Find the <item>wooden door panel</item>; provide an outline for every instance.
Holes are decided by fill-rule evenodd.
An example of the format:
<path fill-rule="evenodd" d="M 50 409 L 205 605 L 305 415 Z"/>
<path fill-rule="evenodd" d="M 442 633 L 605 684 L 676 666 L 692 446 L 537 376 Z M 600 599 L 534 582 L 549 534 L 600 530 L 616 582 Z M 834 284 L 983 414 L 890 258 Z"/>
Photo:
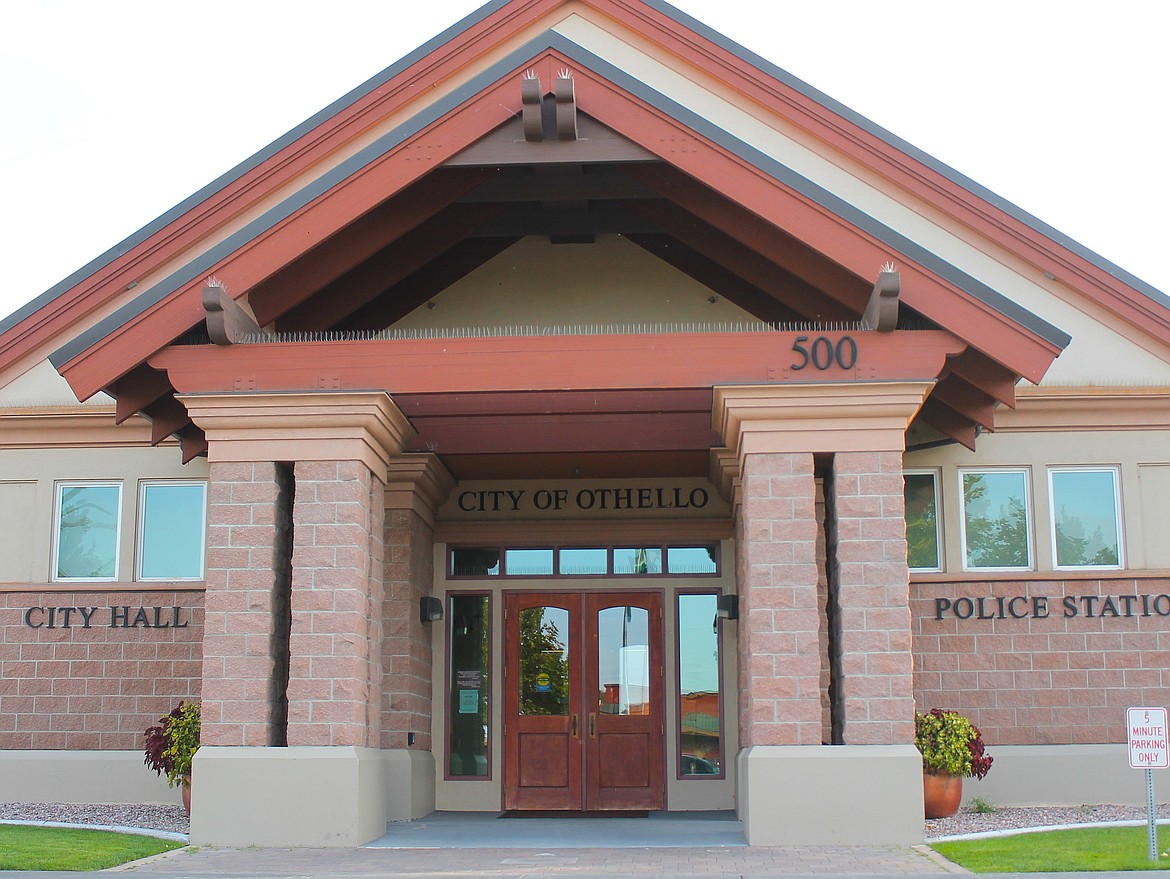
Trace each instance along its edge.
<path fill-rule="evenodd" d="M 579 719 L 576 706 L 580 704 L 580 628 L 581 598 L 574 594 L 508 594 L 505 603 L 505 809 L 580 810 L 583 806 L 583 779 Z"/>
<path fill-rule="evenodd" d="M 531 734 L 521 733 L 519 737 L 519 783 L 522 788 L 564 788 L 568 786 L 570 778 L 569 765 L 570 741 L 568 736 L 557 734 Z"/>
<path fill-rule="evenodd" d="M 589 715 L 589 734 L 586 745 L 586 808 L 599 810 L 660 809 L 664 806 L 664 766 L 662 600 L 660 593 L 592 593 L 586 596 L 584 612 L 588 655 L 584 660 L 586 704 Z"/>

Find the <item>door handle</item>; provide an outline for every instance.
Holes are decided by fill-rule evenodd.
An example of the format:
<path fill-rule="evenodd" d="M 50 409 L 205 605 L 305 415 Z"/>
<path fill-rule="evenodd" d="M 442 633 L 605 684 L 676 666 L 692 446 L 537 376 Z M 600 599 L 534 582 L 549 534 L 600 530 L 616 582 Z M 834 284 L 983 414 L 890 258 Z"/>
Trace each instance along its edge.
<path fill-rule="evenodd" d="M 591 712 L 589 716 L 589 734 L 590 738 L 596 738 L 596 713 Z"/>
<path fill-rule="evenodd" d="M 571 715 L 571 735 L 574 739 L 578 737 L 578 715 L 575 713 Z"/>

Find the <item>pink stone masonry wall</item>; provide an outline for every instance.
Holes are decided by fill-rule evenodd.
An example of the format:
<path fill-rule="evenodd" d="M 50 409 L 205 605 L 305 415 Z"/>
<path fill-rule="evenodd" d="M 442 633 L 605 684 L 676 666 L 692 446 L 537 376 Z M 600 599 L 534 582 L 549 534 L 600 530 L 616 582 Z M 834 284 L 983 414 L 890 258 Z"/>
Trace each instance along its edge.
<path fill-rule="evenodd" d="M 911 609 L 914 621 L 915 697 L 919 711 L 937 707 L 960 710 L 979 726 L 987 744 L 1045 744 L 1125 742 L 1124 715 L 1127 706 L 1170 705 L 1170 578 L 1133 579 L 1121 572 L 1098 579 L 1009 581 L 921 582 L 911 583 Z M 935 619 L 941 606 L 943 619 Z"/>
<path fill-rule="evenodd" d="M 835 457 L 832 500 L 835 507 L 838 652 L 841 671 L 842 732 L 844 744 L 896 744 L 914 741 L 911 644 L 902 460 L 900 452 L 837 453 Z"/>
<path fill-rule="evenodd" d="M 742 502 L 737 519 L 738 567 L 741 601 L 739 632 L 740 743 L 744 746 L 757 745 L 822 744 L 821 692 L 822 614 L 818 601 L 817 526 L 813 461 L 811 454 L 753 454 L 746 457 L 742 481 Z"/>
<path fill-rule="evenodd" d="M 275 463 L 212 463 L 209 486 L 206 636 L 204 646 L 202 740 L 204 744 L 262 746 L 269 744 L 272 690 L 275 583 L 274 554 L 276 503 L 278 492 Z"/>
<path fill-rule="evenodd" d="M 415 512 L 408 510 L 389 510 L 386 516 L 386 548 L 384 626 L 385 630 L 384 677 L 384 705 L 385 719 L 382 748 L 406 748 L 408 733 L 416 733 L 415 747 L 421 750 L 431 749 L 431 686 L 432 664 L 431 627 L 419 621 L 419 598 L 431 592 L 433 581 L 433 529 Z"/>
<path fill-rule="evenodd" d="M 203 626 L 203 592 L 162 590 L 114 592 L 0 592 L 0 749 L 140 750 L 144 729 L 183 700 L 199 699 Z M 73 611 L 66 619 L 59 608 L 84 608 L 90 616 L 87 629 L 81 611 Z M 145 607 L 147 627 L 138 612 Z M 54 608 L 51 629 L 47 608 Z M 25 625 L 26 613 L 30 621 L 40 627 Z"/>
<path fill-rule="evenodd" d="M 382 601 L 383 484 L 360 462 L 297 462 L 295 488 L 291 650 L 288 733 L 288 745 L 313 745 L 377 747 L 381 733 L 375 724 L 380 716 L 368 709 L 371 702 L 377 703 L 381 685 L 381 631 L 377 624 Z"/>

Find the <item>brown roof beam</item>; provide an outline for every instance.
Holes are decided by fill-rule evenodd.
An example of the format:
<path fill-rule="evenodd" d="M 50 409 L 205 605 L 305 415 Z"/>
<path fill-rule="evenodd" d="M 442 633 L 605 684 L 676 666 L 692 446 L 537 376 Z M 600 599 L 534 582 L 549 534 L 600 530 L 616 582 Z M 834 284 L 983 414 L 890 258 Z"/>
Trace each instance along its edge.
<path fill-rule="evenodd" d="M 391 326 L 459 280 L 504 251 L 518 240 L 514 238 L 487 238 L 483 239 L 467 239 L 384 292 L 358 310 L 330 328 L 340 330 L 378 330 Z"/>
<path fill-rule="evenodd" d="M 629 205 L 630 210 L 641 215 L 695 251 L 725 267 L 749 283 L 803 316 L 808 321 L 857 321 L 861 313 L 860 307 L 854 310 L 803 280 L 734 237 L 693 218 L 684 216 L 675 207 L 659 202 L 639 202 Z"/>
<path fill-rule="evenodd" d="M 144 412 L 151 420 L 151 428 L 152 432 L 151 445 L 156 446 L 171 436 L 177 434 L 191 423 L 190 419 L 184 406 L 172 396 L 167 396 L 150 405 Z"/>
<path fill-rule="evenodd" d="M 256 285 L 249 292 L 249 300 L 260 323 L 269 323 L 296 307 L 324 287 L 384 249 L 388 244 L 402 237 L 490 179 L 494 174 L 493 169 L 461 169 L 457 171 L 439 169 L 404 190 Z"/>
<path fill-rule="evenodd" d="M 446 251 L 502 212 L 503 205 L 476 204 L 472 205 L 453 205 L 393 242 L 368 260 L 320 290 L 317 294 L 286 314 L 277 324 L 280 331 L 309 331 L 322 329 L 335 325 Z"/>
<path fill-rule="evenodd" d="M 666 235 L 633 234 L 626 238 L 760 320 L 768 323 L 779 324 L 804 320 L 803 315 L 741 278 L 733 271 L 704 256 L 681 242 Z"/>
<path fill-rule="evenodd" d="M 941 433 L 953 439 L 970 450 L 974 452 L 978 430 L 974 422 L 964 415 L 937 399 L 932 394 L 923 404 L 918 417 L 922 418 Z"/>
<path fill-rule="evenodd" d="M 173 389 L 166 374 L 151 368 L 145 364 L 141 364 L 114 382 L 106 391 L 115 398 L 115 424 L 121 424 L 164 396 L 173 393 Z"/>

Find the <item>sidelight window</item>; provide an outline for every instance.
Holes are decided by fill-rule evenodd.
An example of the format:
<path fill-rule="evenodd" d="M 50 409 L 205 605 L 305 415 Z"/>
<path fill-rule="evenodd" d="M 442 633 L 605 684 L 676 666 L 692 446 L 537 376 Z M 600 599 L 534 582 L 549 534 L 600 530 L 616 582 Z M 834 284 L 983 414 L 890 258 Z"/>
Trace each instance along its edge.
<path fill-rule="evenodd" d="M 724 754 L 721 726 L 721 678 L 719 638 L 715 624 L 718 597 L 716 593 L 681 593 L 677 596 L 678 690 L 678 777 L 683 778 L 707 778 L 724 777 Z"/>
<path fill-rule="evenodd" d="M 448 776 L 460 778 L 486 778 L 490 776 L 489 755 L 490 708 L 489 704 L 490 682 L 490 600 L 488 595 L 450 595 L 449 604 L 449 701 Z"/>

